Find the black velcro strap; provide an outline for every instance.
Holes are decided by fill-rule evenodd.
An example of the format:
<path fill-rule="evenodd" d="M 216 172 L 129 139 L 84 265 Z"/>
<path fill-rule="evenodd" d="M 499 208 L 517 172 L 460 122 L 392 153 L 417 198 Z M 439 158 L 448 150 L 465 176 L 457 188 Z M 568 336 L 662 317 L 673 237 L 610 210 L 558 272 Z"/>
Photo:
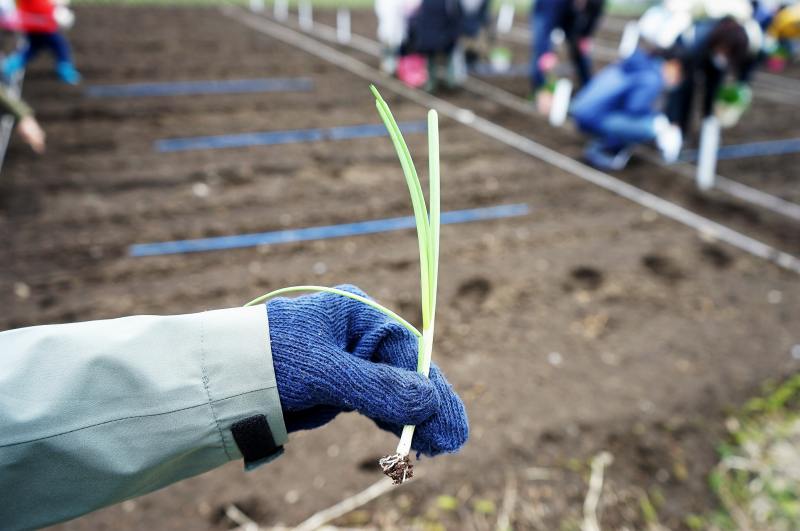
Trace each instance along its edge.
<path fill-rule="evenodd" d="M 269 426 L 266 416 L 262 414 L 249 417 L 234 423 L 231 428 L 232 435 L 240 451 L 244 458 L 245 465 L 258 462 L 270 457 L 280 452 L 283 448 L 277 445 Z"/>

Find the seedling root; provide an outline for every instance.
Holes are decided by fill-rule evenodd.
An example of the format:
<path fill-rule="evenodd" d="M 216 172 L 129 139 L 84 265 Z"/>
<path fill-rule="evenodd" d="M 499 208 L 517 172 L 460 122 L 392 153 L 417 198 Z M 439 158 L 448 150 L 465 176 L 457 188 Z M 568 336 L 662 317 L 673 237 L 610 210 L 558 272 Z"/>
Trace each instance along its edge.
<path fill-rule="evenodd" d="M 398 485 L 403 483 L 413 477 L 413 466 L 408 455 L 403 455 L 396 453 L 384 457 L 379 460 L 379 464 L 383 470 L 384 474 L 393 480 L 394 484 Z"/>

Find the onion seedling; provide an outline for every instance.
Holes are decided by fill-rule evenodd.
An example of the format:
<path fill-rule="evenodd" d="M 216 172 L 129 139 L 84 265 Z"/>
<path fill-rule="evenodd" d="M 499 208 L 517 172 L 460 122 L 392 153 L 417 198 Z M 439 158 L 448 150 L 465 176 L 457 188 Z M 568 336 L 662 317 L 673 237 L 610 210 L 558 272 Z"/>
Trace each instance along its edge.
<path fill-rule="evenodd" d="M 375 87 L 370 87 L 376 99 L 376 107 L 389 133 L 399 158 L 410 193 L 415 217 L 419 247 L 421 286 L 421 299 L 423 327 L 419 348 L 417 371 L 427 377 L 430 369 L 433 345 L 438 273 L 440 222 L 440 181 L 438 127 L 438 114 L 433 110 L 428 112 L 430 212 L 427 210 L 421 184 L 408 148 L 396 122 L 388 106 Z M 411 425 L 404 427 L 395 453 L 384 457 L 379 462 L 385 474 L 399 484 L 412 477 L 413 469 L 409 457 L 415 426 Z"/>
<path fill-rule="evenodd" d="M 422 187 L 407 145 L 388 105 L 375 87 L 371 85 L 370 89 L 375 97 L 377 110 L 388 132 L 398 156 L 411 197 L 417 231 L 420 262 L 422 329 L 421 334 L 416 328 L 394 312 L 369 299 L 341 290 L 319 286 L 299 286 L 279 289 L 250 301 L 246 306 L 256 305 L 281 294 L 303 291 L 322 291 L 350 298 L 368 305 L 395 320 L 415 335 L 418 339 L 417 372 L 427 377 L 430 370 L 433 345 L 438 279 L 440 224 L 440 179 L 438 117 L 436 111 L 430 110 L 428 114 L 429 170 L 429 192 L 430 210 L 427 209 Z M 413 477 L 413 466 L 409 458 L 415 427 L 407 424 L 403 429 L 395 452 L 380 459 L 379 463 L 384 473 L 398 485 Z"/>

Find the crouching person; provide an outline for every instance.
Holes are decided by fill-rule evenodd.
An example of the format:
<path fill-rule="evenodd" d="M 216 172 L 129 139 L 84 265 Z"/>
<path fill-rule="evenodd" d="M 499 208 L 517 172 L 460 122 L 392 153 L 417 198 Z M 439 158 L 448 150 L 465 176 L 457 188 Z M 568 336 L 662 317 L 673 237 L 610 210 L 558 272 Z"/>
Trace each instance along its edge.
<path fill-rule="evenodd" d="M 445 82 L 449 88 L 456 88 L 462 84 L 466 76 L 466 66 L 463 59 L 463 54 L 456 53 L 464 11 L 460 0 L 422 0 L 418 8 L 410 17 L 408 23 L 408 32 L 400 51 L 401 57 L 398 63 L 397 77 L 407 84 L 416 88 L 423 88 L 430 92 L 438 88 L 440 63 L 444 63 L 446 70 Z"/>
<path fill-rule="evenodd" d="M 378 0 L 375 7 L 378 18 L 378 36 L 383 48 L 381 66 L 384 72 L 392 74 L 409 86 L 434 91 L 439 86 L 441 66 L 445 72 L 444 80 L 448 88 L 459 88 L 467 79 L 467 56 L 464 46 L 459 43 L 462 37 L 475 39 L 488 22 L 488 0 Z"/>
<path fill-rule="evenodd" d="M 575 97 L 570 112 L 580 130 L 593 137 L 585 151 L 585 158 L 592 166 L 605 170 L 621 170 L 626 167 L 635 146 L 644 143 L 655 142 L 667 162 L 674 162 L 678 157 L 682 144 L 682 135 L 679 128 L 671 124 L 667 118 L 656 110 L 661 96 L 666 90 L 677 85 L 682 77 L 681 62 L 667 53 L 640 47 L 632 55 L 620 62 L 609 66 L 593 78 Z"/>

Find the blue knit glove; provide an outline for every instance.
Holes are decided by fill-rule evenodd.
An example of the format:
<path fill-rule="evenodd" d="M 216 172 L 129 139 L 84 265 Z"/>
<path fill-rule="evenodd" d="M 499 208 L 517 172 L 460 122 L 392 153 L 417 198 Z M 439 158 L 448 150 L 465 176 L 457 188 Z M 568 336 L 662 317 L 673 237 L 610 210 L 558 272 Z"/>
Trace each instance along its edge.
<path fill-rule="evenodd" d="M 267 303 L 272 353 L 278 389 L 288 432 L 318 427 L 330 421 L 340 412 L 355 410 L 374 420 L 381 428 L 399 434 L 405 424 L 417 425 L 412 447 L 419 452 L 431 456 L 446 452 L 456 452 L 465 442 L 468 435 L 468 423 L 463 404 L 435 364 L 431 367 L 430 380 L 416 373 L 418 341 L 413 334 L 380 312 L 362 303 L 342 296 L 326 293 L 320 293 L 292 299 L 277 298 Z M 365 293 L 353 286 L 338 286 L 344 290 L 366 297 Z"/>

